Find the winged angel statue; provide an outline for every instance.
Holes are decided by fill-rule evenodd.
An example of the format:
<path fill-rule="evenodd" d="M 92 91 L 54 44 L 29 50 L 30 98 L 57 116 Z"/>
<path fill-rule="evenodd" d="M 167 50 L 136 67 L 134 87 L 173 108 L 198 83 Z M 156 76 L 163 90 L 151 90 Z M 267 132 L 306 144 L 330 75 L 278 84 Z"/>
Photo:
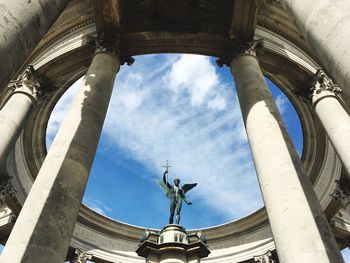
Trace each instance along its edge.
<path fill-rule="evenodd" d="M 174 185 L 170 184 L 167 179 L 168 170 L 166 167 L 166 170 L 163 175 L 163 181 L 159 180 L 155 180 L 162 188 L 166 194 L 166 198 L 170 199 L 170 211 L 169 224 L 173 224 L 175 210 L 176 212 L 176 224 L 179 224 L 180 220 L 180 214 L 182 205 L 182 201 L 184 201 L 189 205 L 193 204 L 192 203 L 186 199 L 186 193 L 197 185 L 197 183 L 191 184 L 184 184 L 181 189 L 180 186 L 180 179 L 176 178 L 174 181 Z"/>

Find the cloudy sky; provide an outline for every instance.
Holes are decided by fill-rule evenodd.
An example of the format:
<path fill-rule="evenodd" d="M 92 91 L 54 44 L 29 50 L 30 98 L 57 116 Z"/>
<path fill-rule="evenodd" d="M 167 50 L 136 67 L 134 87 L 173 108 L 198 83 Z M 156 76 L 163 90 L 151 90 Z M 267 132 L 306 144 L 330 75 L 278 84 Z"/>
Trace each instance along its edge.
<path fill-rule="evenodd" d="M 164 170 L 163 166 L 168 159 L 171 166 L 168 179 L 180 178 L 182 183 L 198 182 L 198 186 L 187 194 L 194 204 L 190 207 L 184 204 L 182 214 L 182 224 L 188 228 L 200 228 L 224 223 L 238 219 L 260 209 L 263 205 L 253 165 L 231 74 L 227 68 L 218 68 L 215 64 L 215 59 L 203 56 L 202 55 L 150 55 L 137 57 L 133 67 L 123 66 L 118 74 L 99 145 L 83 202 L 97 212 L 121 221 L 140 226 L 160 228 L 166 224 L 168 219 L 169 202 L 159 186 L 155 183 L 155 179 L 161 179 Z M 301 130 L 294 110 L 287 99 L 273 84 L 269 82 L 277 103 L 287 122 L 297 147 L 301 153 L 302 145 Z M 68 90 L 59 102 L 52 114 L 47 131 L 47 143 L 49 147 L 81 81 L 80 80 Z"/>
<path fill-rule="evenodd" d="M 172 167 L 169 171 L 169 179 L 180 178 L 182 183 L 198 182 L 198 186 L 187 194 L 193 202 L 192 206 L 183 205 L 182 224 L 188 228 L 198 228 L 220 224 L 246 216 L 262 207 L 263 205 L 250 153 L 231 74 L 227 68 L 217 68 L 214 58 L 192 55 L 149 55 L 137 57 L 134 65 L 130 67 L 122 66 L 118 74 L 95 160 L 84 197 L 84 203 L 99 213 L 127 223 L 141 226 L 160 228 L 166 224 L 168 219 L 169 202 L 159 186 L 155 183 L 155 179 L 161 179 L 166 159 Z M 61 99 L 51 116 L 47 133 L 47 141 L 49 147 L 81 81 L 80 79 Z M 300 125 L 286 97 L 276 88 L 271 87 L 279 108 L 291 125 L 298 149 L 302 148 Z"/>

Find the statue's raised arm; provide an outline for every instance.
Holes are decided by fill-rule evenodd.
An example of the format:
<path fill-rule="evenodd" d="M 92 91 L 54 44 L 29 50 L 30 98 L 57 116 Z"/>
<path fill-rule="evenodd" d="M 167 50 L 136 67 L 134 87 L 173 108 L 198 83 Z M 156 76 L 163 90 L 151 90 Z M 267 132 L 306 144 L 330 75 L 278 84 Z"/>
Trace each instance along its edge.
<path fill-rule="evenodd" d="M 188 184 L 184 184 L 180 189 L 180 179 L 176 178 L 174 181 L 174 185 L 171 185 L 168 181 L 168 168 L 169 166 L 167 161 L 165 168 L 166 166 L 166 169 L 163 175 L 163 180 L 156 180 L 156 181 L 162 188 L 166 194 L 166 198 L 170 199 L 170 213 L 169 224 L 172 224 L 174 219 L 175 211 L 176 213 L 176 224 L 179 224 L 180 220 L 180 214 L 182 206 L 182 201 L 186 202 L 189 205 L 193 204 L 191 202 L 187 200 L 186 195 L 187 192 L 194 188 L 197 184 L 198 183 Z"/>
<path fill-rule="evenodd" d="M 166 176 L 168 172 L 167 170 L 166 170 L 163 175 L 163 181 L 156 179 L 157 184 L 161 186 L 161 187 L 164 191 L 166 195 L 166 196 L 169 200 L 171 197 L 171 195 L 172 185 L 169 184 L 167 180 Z"/>
<path fill-rule="evenodd" d="M 168 173 L 168 170 L 166 170 L 163 175 L 163 180 L 164 184 L 169 188 L 172 188 L 172 185 L 169 184 L 167 180 L 167 177 L 166 177 Z"/>

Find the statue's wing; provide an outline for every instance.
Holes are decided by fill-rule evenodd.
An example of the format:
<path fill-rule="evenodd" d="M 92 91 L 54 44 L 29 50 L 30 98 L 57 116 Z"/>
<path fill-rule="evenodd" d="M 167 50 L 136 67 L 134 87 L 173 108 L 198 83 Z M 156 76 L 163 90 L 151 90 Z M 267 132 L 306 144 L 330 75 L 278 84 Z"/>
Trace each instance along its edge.
<path fill-rule="evenodd" d="M 184 192 L 185 193 L 186 193 L 190 190 L 194 188 L 197 184 L 198 183 L 193 183 L 195 184 L 184 184 L 182 187 L 182 188 Z"/>
<path fill-rule="evenodd" d="M 171 196 L 171 191 L 170 189 L 172 188 L 170 188 L 161 180 L 156 179 L 157 184 L 161 186 L 161 187 L 164 191 L 166 195 L 167 198 L 170 198 Z"/>

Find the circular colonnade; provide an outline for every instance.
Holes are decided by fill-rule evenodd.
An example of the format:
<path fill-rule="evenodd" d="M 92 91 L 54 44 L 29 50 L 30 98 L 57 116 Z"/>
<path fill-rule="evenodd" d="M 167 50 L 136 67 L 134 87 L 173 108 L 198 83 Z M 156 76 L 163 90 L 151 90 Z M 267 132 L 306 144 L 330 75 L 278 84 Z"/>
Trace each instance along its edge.
<path fill-rule="evenodd" d="M 13 181 L 17 191 L 16 198 L 22 206 L 46 155 L 45 139 L 48 120 L 55 105 L 65 91 L 79 78 L 84 75 L 90 63 L 93 53 L 88 36 L 95 34 L 95 25 L 92 11 L 88 4 L 73 0 L 65 12 L 65 19 L 59 19 L 29 60 L 39 74 L 45 77 L 48 93 L 39 100 L 37 107 L 7 160 L 6 168 Z M 316 72 L 319 66 L 308 54 L 302 43 L 293 43 L 287 32 L 279 31 L 271 25 L 279 19 L 277 15 L 274 22 L 270 16 L 270 22 L 264 19 L 264 14 L 260 14 L 255 34 L 255 39 L 264 39 L 264 47 L 258 50 L 257 56 L 264 74 L 279 86 L 293 104 L 299 116 L 302 126 L 304 141 L 303 150 L 301 159 L 327 217 L 332 218 L 339 207 L 339 203 L 330 197 L 336 186 L 334 181 L 340 179 L 342 166 L 330 142 L 324 132 L 309 103 L 296 96 L 294 91 Z M 145 229 L 125 224 L 103 216 L 82 205 L 71 243 L 71 247 L 81 250 L 93 255 L 93 260 L 97 262 L 143 262 L 141 258 L 137 257 L 135 251 L 138 245 L 138 241 Z M 203 233 L 207 238 L 211 254 L 204 262 L 244 262 L 275 248 L 265 209 L 262 209 L 246 217 L 223 225 L 202 229 Z M 149 31 L 149 32 L 126 34 L 120 40 L 121 50 L 129 56 L 154 53 L 189 53 L 220 57 L 224 55 L 223 48 L 227 45 L 226 40 L 214 34 L 180 34 Z M 272 8 L 281 11 L 276 3 L 272 3 Z M 85 8 L 83 15 L 74 9 Z"/>

